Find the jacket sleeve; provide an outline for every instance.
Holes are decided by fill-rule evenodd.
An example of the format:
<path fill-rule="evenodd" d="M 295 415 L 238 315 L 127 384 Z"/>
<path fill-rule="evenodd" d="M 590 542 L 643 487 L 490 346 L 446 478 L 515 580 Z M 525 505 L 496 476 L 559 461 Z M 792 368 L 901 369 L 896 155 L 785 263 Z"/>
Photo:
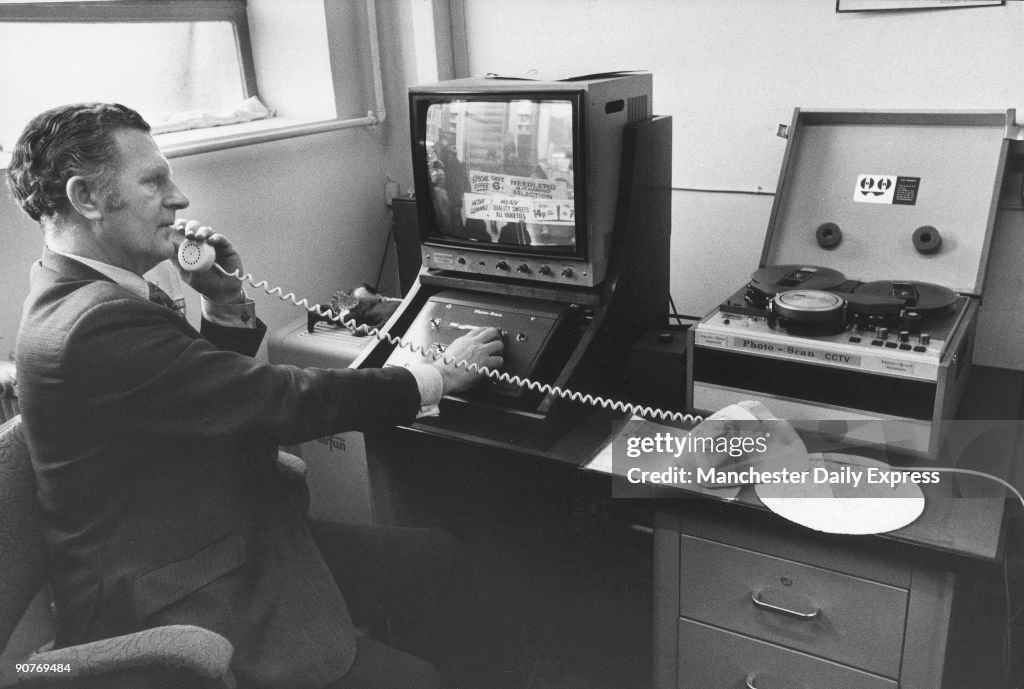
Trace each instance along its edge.
<path fill-rule="evenodd" d="M 255 356 L 267 332 L 267 326 L 257 318 L 255 328 L 230 328 L 202 319 L 200 331 L 202 335 L 219 349 L 232 351 L 249 356 Z"/>
<path fill-rule="evenodd" d="M 103 302 L 83 313 L 70 329 L 62 367 L 72 393 L 81 396 L 92 421 L 116 432 L 174 439 L 186 431 L 195 439 L 233 434 L 254 434 L 269 437 L 279 444 L 291 444 L 340 432 L 413 421 L 421 403 L 413 374 L 398 366 L 384 369 L 307 369 L 259 362 L 238 352 L 219 349 L 175 316 L 139 300 L 125 299 Z"/>

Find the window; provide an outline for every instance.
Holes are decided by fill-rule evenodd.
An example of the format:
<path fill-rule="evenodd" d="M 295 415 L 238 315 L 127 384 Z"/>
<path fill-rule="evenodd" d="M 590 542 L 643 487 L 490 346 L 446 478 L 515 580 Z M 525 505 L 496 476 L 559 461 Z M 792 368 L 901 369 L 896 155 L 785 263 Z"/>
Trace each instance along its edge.
<path fill-rule="evenodd" d="M 0 0 L 0 103 L 0 145 L 8 151 L 29 118 L 50 107 L 76 101 L 116 101 L 137 109 L 158 131 L 221 123 L 215 118 L 186 115 L 200 113 L 228 114 L 256 92 L 245 0 L 62 0 L 55 2 L 31 2 L 24 0 Z M 251 108 L 242 118 L 253 119 Z"/>

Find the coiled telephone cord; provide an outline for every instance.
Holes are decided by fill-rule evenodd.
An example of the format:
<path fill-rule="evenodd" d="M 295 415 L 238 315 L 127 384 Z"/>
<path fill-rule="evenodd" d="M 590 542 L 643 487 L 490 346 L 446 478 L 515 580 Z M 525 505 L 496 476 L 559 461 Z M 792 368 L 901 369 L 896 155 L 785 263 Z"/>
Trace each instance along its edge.
<path fill-rule="evenodd" d="M 244 273 L 240 270 L 228 271 L 215 262 L 215 267 L 223 274 L 247 283 L 253 287 L 319 316 L 336 322 L 352 331 L 362 332 L 378 340 L 448 365 L 482 374 L 496 381 L 528 389 L 546 395 L 555 395 L 561 398 L 583 404 L 626 413 L 646 418 L 673 421 L 681 423 L 700 423 L 703 419 L 699 416 L 621 401 L 557 386 L 445 356 L 442 352 L 403 340 L 372 326 L 360 325 L 316 304 L 310 305 L 307 299 L 297 297 L 294 292 L 285 293 L 280 287 L 272 286 L 265 280 L 256 280 L 251 273 Z"/>

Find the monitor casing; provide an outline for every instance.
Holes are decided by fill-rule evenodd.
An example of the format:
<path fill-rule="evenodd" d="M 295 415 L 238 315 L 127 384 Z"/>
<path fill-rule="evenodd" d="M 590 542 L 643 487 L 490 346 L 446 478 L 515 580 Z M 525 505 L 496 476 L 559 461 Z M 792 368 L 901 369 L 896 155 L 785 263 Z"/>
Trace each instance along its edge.
<path fill-rule="evenodd" d="M 507 278 L 528 282 L 573 287 L 596 287 L 606 280 L 619 199 L 623 133 L 628 126 L 651 118 L 652 78 L 649 72 L 604 75 L 559 81 L 541 81 L 507 78 L 465 78 L 409 88 L 413 170 L 423 265 L 430 271 Z M 541 247 L 472 242 L 445 236 L 439 229 L 431 201 L 427 137 L 427 113 L 429 106 L 458 100 L 499 102 L 532 101 L 569 101 L 572 105 L 574 192 L 576 211 L 576 242 L 572 252 L 548 251 Z"/>

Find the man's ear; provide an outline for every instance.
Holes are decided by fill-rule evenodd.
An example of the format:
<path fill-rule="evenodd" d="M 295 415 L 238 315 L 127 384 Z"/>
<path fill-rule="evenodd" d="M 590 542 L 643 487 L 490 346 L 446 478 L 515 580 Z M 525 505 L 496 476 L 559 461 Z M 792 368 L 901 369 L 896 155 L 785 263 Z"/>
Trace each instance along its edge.
<path fill-rule="evenodd" d="M 102 201 L 96 193 L 94 188 L 85 177 L 77 175 L 70 178 L 66 184 L 66 194 L 72 207 L 81 215 L 90 220 L 100 220 L 103 215 L 103 208 Z"/>

